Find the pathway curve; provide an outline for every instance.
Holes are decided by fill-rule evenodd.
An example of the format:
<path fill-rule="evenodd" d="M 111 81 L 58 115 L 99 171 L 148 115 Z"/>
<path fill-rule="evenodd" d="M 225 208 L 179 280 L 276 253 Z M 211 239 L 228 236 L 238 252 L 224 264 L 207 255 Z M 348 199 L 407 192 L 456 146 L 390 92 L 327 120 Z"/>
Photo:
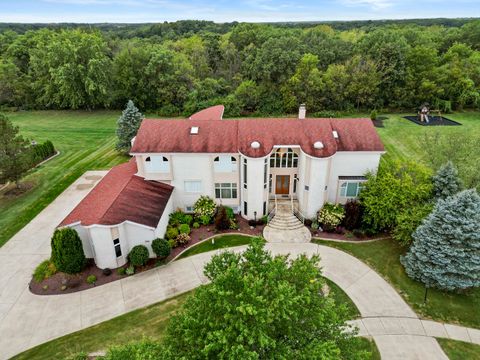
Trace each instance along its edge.
<path fill-rule="evenodd" d="M 49 239 L 54 227 L 89 191 L 89 184 L 96 182 L 103 173 L 88 173 L 78 180 L 4 246 L 0 251 L 0 358 L 5 359 L 36 345 L 55 338 L 93 325 L 138 308 L 152 304 L 193 289 L 207 282 L 202 269 L 213 255 L 221 250 L 196 255 L 117 281 L 77 293 L 52 296 L 39 296 L 29 293 L 28 284 L 33 268 L 49 254 Z M 362 319 L 354 322 L 363 334 L 372 336 L 376 342 L 383 359 L 448 359 L 433 336 L 442 336 L 441 330 L 436 323 L 421 320 L 388 283 L 374 271 L 358 259 L 337 249 L 315 244 L 269 243 L 265 247 L 275 254 L 290 254 L 294 256 L 303 253 L 308 255 L 319 254 L 324 275 L 340 286 L 354 302 L 361 313 Z M 445 324 L 444 328 L 450 338 L 464 330 Z M 479 340 L 478 330 L 466 331 L 471 342 Z M 246 246 L 231 248 L 231 251 L 243 251 Z"/>

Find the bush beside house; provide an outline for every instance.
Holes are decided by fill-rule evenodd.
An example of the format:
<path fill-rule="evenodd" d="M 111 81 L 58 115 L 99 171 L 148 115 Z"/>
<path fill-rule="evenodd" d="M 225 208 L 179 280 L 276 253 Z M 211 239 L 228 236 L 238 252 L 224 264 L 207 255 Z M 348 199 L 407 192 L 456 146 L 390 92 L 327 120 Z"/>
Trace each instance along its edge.
<path fill-rule="evenodd" d="M 138 245 L 133 247 L 128 256 L 131 265 L 136 266 L 142 266 L 146 264 L 149 258 L 149 253 L 147 247 L 143 245 Z"/>
<path fill-rule="evenodd" d="M 56 229 L 51 241 L 51 259 L 58 271 L 64 272 L 70 274 L 81 272 L 86 264 L 86 258 L 83 249 L 82 243 L 80 238 L 75 230 L 70 228 Z"/>
<path fill-rule="evenodd" d="M 169 256 L 171 252 L 171 247 L 168 241 L 164 239 L 156 238 L 158 239 L 153 240 L 152 243 L 152 249 L 157 256 L 157 257 L 161 258 L 165 258 Z"/>

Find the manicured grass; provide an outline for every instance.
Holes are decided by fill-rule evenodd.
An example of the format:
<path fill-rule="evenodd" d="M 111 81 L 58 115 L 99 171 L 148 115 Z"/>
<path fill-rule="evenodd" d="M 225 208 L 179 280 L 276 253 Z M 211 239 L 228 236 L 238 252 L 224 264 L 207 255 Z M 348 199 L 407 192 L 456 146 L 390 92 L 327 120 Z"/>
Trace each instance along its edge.
<path fill-rule="evenodd" d="M 119 345 L 134 341 L 141 340 L 144 336 L 157 340 L 162 338 L 169 320 L 173 313 L 177 311 L 184 302 L 190 293 L 186 293 L 167 300 L 141 309 L 136 310 L 80 331 L 53 340 L 35 347 L 20 354 L 12 359 L 63 359 L 67 356 L 80 352 L 92 352 L 106 349 L 112 345 Z"/>
<path fill-rule="evenodd" d="M 369 359 L 372 360 L 380 360 L 381 358 L 380 354 L 376 345 L 372 338 L 368 338 L 361 337 L 357 340 L 359 340 L 359 350 L 364 350 L 369 351 L 371 355 Z"/>
<path fill-rule="evenodd" d="M 351 299 L 348 296 L 337 284 L 330 280 L 325 278 L 327 283 L 330 288 L 330 293 L 333 298 L 337 304 L 347 304 L 348 315 L 350 319 L 356 319 L 362 317 L 358 309 Z"/>
<path fill-rule="evenodd" d="M 467 294 L 460 294 L 444 292 L 433 289 L 428 290 L 427 304 L 423 304 L 425 289 L 422 284 L 411 279 L 407 276 L 399 260 L 400 256 L 406 251 L 393 240 L 388 239 L 373 242 L 363 243 L 343 243 L 319 240 L 315 240 L 316 243 L 333 247 L 343 250 L 353 255 L 368 264 L 393 285 L 402 296 L 412 307 L 415 311 L 423 317 L 445 322 L 456 323 L 480 329 L 480 289 L 476 289 Z"/>
<path fill-rule="evenodd" d="M 192 247 L 181 254 L 178 258 L 179 259 L 198 254 L 214 250 L 231 247 L 250 244 L 254 237 L 247 236 L 243 235 L 223 235 L 225 236 L 220 236 L 213 239 L 205 241 L 204 242 Z M 213 244 L 212 240 L 214 240 Z"/>
<path fill-rule="evenodd" d="M 480 359 L 480 345 L 474 344 L 448 339 L 442 338 L 438 338 L 437 340 L 446 354 L 450 360 L 475 360 Z"/>
<path fill-rule="evenodd" d="M 94 112 L 80 111 L 38 111 L 36 112 L 16 112 L 7 114 L 14 124 L 20 127 L 20 133 L 24 136 L 38 142 L 42 142 L 49 139 L 62 154 L 41 166 L 32 170 L 22 181 L 31 183 L 35 186 L 27 192 L 17 197 L 7 197 L 0 195 L 0 247 L 6 242 L 17 232 L 30 221 L 72 183 L 87 170 L 108 169 L 117 164 L 126 161 L 128 157 L 120 155 L 114 150 L 116 121 L 120 112 L 98 111 Z"/>

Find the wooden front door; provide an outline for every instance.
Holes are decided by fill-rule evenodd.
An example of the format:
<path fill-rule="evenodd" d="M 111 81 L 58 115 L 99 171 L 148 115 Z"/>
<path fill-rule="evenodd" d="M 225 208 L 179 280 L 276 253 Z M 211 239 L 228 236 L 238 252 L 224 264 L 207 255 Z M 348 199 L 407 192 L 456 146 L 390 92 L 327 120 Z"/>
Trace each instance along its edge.
<path fill-rule="evenodd" d="M 290 176 L 288 175 L 277 175 L 276 178 L 276 183 L 275 192 L 276 194 L 287 195 L 289 194 L 290 180 Z"/>

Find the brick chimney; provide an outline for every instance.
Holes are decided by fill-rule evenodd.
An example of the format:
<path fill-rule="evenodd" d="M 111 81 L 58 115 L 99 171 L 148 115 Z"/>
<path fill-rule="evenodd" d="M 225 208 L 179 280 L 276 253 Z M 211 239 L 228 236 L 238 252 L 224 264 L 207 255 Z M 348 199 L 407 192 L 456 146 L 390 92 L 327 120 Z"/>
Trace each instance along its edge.
<path fill-rule="evenodd" d="M 305 104 L 301 104 L 299 108 L 298 119 L 305 119 L 306 115 L 306 108 Z"/>

